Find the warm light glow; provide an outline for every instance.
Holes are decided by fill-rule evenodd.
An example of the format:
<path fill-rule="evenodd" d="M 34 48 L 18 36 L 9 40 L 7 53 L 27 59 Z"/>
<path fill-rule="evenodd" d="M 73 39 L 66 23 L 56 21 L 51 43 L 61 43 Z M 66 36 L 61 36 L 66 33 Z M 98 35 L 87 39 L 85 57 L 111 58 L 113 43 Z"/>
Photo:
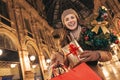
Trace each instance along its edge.
<path fill-rule="evenodd" d="M 1 48 L 0 51 L 0 56 L 3 54 L 3 50 Z"/>
<path fill-rule="evenodd" d="M 104 76 L 108 77 L 109 75 L 108 69 L 106 67 L 102 67 L 102 69 Z"/>
<path fill-rule="evenodd" d="M 47 70 L 47 68 L 46 65 L 47 67 L 45 59 L 42 59 L 42 63 L 43 63 L 44 70 Z"/>
<path fill-rule="evenodd" d="M 111 48 L 115 46 L 114 42 L 113 44 L 110 45 Z"/>
<path fill-rule="evenodd" d="M 44 66 L 44 70 L 48 70 L 48 66 L 46 66 L 48 65 Z"/>
<path fill-rule="evenodd" d="M 32 65 L 32 68 L 36 68 L 38 66 L 36 65 Z"/>
<path fill-rule="evenodd" d="M 49 63 L 52 61 L 49 59 L 47 59 L 46 62 Z"/>
<path fill-rule="evenodd" d="M 33 55 L 31 57 L 30 55 L 30 60 L 33 61 L 37 58 Z"/>
<path fill-rule="evenodd" d="M 17 64 L 11 64 L 10 66 L 11 68 L 15 68 Z"/>

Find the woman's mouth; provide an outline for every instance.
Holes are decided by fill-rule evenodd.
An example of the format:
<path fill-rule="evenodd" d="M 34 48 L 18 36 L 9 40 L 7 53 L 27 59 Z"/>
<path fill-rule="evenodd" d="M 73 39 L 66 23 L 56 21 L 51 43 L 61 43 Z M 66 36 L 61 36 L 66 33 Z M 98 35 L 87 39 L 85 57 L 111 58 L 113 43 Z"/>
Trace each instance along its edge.
<path fill-rule="evenodd" d="M 75 25 L 75 21 L 70 21 L 68 24 L 68 26 L 72 26 L 71 27 Z"/>

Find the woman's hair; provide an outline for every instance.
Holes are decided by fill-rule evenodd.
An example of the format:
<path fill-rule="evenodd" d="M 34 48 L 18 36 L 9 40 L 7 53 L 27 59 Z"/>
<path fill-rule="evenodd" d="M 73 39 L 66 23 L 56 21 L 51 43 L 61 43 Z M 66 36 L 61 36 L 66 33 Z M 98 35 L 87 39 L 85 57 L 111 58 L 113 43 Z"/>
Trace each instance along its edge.
<path fill-rule="evenodd" d="M 64 20 L 65 16 L 69 15 L 70 14 L 74 14 L 77 18 L 78 20 L 79 18 L 79 17 L 76 11 L 75 10 L 70 8 L 71 9 L 64 10 L 61 16 L 61 20 L 64 25 Z"/>

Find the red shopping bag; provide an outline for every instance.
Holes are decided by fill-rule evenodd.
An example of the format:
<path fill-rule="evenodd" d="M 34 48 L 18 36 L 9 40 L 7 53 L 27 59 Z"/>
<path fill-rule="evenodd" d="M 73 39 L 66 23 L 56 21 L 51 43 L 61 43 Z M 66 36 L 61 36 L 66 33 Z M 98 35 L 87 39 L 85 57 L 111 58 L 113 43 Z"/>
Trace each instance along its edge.
<path fill-rule="evenodd" d="M 82 63 L 80 64 L 74 68 L 63 74 L 53 78 L 50 80 L 103 80 L 89 67 L 86 63 Z"/>

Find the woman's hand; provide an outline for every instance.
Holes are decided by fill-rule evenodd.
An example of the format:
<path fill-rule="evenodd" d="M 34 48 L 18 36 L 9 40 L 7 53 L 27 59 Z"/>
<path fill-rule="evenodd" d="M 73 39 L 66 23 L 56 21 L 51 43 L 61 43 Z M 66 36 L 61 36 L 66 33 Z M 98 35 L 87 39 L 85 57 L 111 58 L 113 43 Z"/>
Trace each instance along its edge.
<path fill-rule="evenodd" d="M 100 59 L 101 57 L 99 52 L 97 51 L 84 51 L 80 56 L 80 62 L 85 62 L 92 61 L 96 61 Z"/>

